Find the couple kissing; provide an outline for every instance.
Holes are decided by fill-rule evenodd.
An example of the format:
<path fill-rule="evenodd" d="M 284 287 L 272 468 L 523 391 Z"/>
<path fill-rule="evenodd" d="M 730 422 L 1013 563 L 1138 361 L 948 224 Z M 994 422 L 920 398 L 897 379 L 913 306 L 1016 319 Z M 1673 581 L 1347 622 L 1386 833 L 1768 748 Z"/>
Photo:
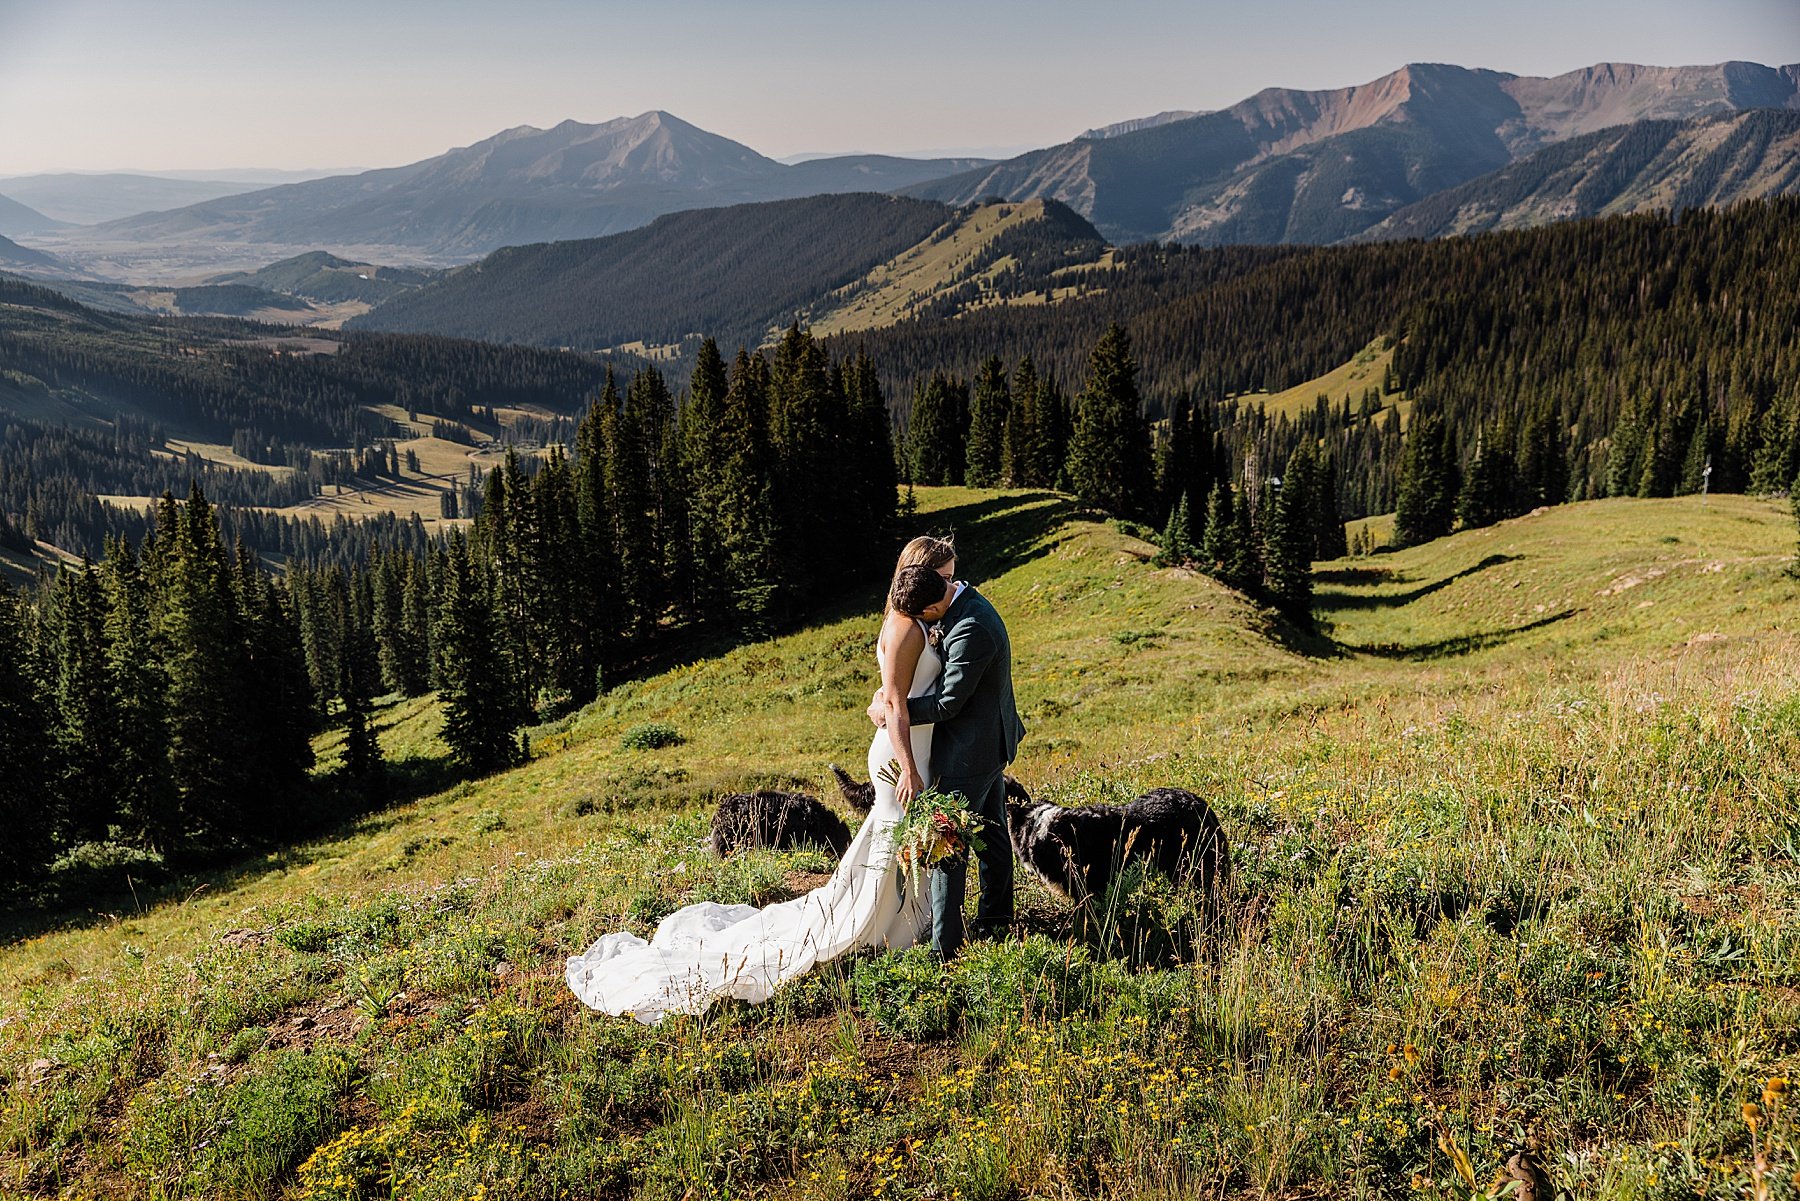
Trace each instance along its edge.
<path fill-rule="evenodd" d="M 972 586 L 956 579 L 956 549 L 947 539 L 921 537 L 904 547 L 893 575 L 876 651 L 880 685 L 867 711 L 876 728 L 867 756 L 874 803 L 828 881 L 800 897 L 763 907 L 699 901 L 667 915 L 647 942 L 626 929 L 607 934 L 567 964 L 565 978 L 576 995 L 592 1009 L 654 1023 L 671 1013 L 700 1013 L 721 997 L 760 1004 L 782 983 L 832 959 L 863 948 L 903 948 L 927 938 L 940 960 L 956 955 L 967 935 L 998 936 L 1011 923 L 1013 858 L 1006 822 L 1004 773 L 1024 732 L 1014 700 L 1010 638 L 997 610 Z M 971 930 L 963 928 L 968 856 L 955 854 L 933 867 L 922 890 L 899 856 L 894 833 L 912 801 L 927 789 L 962 796 L 982 835 L 976 842 L 982 885 Z"/>

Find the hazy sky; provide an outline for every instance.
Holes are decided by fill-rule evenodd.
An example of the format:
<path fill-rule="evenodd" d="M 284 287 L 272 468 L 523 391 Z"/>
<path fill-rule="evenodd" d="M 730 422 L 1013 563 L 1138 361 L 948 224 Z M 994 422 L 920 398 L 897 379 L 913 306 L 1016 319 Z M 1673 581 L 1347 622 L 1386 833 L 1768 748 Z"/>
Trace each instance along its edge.
<path fill-rule="evenodd" d="M 1087 127 L 1168 109 L 1222 108 L 1268 85 L 1321 89 L 1365 82 L 1410 61 L 1438 61 L 1544 76 L 1607 60 L 1674 65 L 1745 59 L 1776 65 L 1800 61 L 1800 0 L 1206 0 L 1032 0 L 674 0 L 465 3 L 460 0 L 233 0 L 0 0 L 0 175 L 59 169 L 386 166 L 415 161 L 516 125 L 600 121 L 657 107 L 774 156 L 813 151 L 1018 150 L 1065 140 Z"/>

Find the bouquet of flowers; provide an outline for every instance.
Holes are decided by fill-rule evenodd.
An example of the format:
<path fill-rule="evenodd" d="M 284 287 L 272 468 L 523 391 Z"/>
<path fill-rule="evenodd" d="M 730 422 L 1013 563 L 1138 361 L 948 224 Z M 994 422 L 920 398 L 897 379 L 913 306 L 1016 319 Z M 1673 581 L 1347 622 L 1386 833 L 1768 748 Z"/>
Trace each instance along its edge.
<path fill-rule="evenodd" d="M 982 819 L 968 808 L 967 799 L 960 794 L 945 794 L 930 786 L 914 797 L 892 829 L 896 862 L 917 880 L 923 871 L 959 854 L 983 851 Z M 892 759 L 877 777 L 891 786 L 897 785 L 901 772 L 899 762 Z"/>

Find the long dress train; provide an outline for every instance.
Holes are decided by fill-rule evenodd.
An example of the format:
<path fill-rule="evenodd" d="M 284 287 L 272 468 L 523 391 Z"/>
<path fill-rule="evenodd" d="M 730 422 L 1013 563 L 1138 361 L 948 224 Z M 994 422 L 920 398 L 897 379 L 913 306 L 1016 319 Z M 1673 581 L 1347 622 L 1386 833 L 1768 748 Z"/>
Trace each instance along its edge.
<path fill-rule="evenodd" d="M 756 1003 L 766 1000 L 780 983 L 810 971 L 816 965 L 862 947 L 906 948 L 930 931 L 929 891 L 916 887 L 894 860 L 891 828 L 901 815 L 893 786 L 878 778 L 894 756 L 886 729 L 880 729 L 869 747 L 868 769 L 875 786 L 875 803 L 828 881 L 799 898 L 761 908 L 702 901 L 665 916 L 648 942 L 626 930 L 604 935 L 582 954 L 568 958 L 565 977 L 573 992 L 589 1007 L 614 1015 L 627 1014 L 652 1024 L 670 1013 L 700 1014 L 716 999 L 732 997 Z M 939 654 L 928 645 L 922 650 L 908 694 L 920 696 L 933 687 L 943 667 Z M 932 726 L 913 727 L 910 742 L 921 774 L 929 784 Z"/>

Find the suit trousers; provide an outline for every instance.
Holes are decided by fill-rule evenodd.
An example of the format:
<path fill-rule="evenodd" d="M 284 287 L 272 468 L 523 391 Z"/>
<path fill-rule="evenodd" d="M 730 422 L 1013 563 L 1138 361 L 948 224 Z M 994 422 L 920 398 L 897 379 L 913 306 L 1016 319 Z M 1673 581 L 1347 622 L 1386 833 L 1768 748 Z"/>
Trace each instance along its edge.
<path fill-rule="evenodd" d="M 983 850 L 979 852 L 980 892 L 971 932 L 981 937 L 1004 933 L 1013 918 L 1013 852 L 1008 832 L 1003 766 L 988 776 L 973 778 L 943 777 L 934 782 L 940 792 L 961 794 L 968 799 L 968 808 L 983 821 Z M 931 870 L 929 883 L 932 914 L 932 949 L 939 958 L 947 960 L 959 951 L 966 937 L 963 914 L 969 858 L 965 852 Z"/>

